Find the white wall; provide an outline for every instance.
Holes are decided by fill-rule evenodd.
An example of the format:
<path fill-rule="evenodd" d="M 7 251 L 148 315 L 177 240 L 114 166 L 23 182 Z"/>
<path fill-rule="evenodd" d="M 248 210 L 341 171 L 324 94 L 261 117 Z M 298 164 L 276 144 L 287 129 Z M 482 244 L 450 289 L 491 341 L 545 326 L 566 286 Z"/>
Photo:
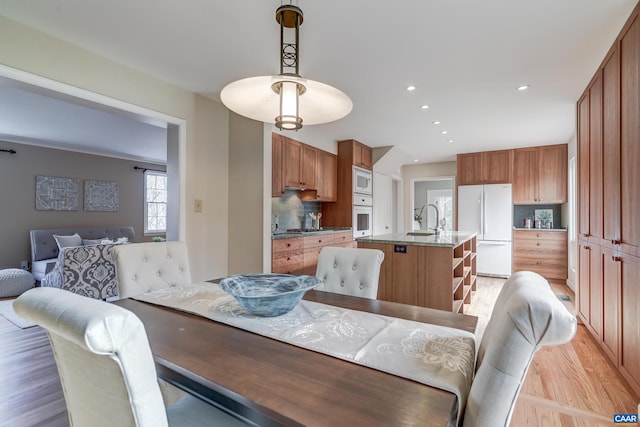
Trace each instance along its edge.
<path fill-rule="evenodd" d="M 194 280 L 204 280 L 225 275 L 227 271 L 228 225 L 228 110 L 221 104 L 92 53 L 1 16 L 0 17 L 0 64 L 106 96 L 121 101 L 185 120 L 186 124 L 184 131 L 185 146 L 180 148 L 182 176 L 180 202 L 180 238 L 188 244 L 190 250 L 192 275 Z M 196 197 L 203 201 L 203 212 L 193 213 L 193 201 Z"/>

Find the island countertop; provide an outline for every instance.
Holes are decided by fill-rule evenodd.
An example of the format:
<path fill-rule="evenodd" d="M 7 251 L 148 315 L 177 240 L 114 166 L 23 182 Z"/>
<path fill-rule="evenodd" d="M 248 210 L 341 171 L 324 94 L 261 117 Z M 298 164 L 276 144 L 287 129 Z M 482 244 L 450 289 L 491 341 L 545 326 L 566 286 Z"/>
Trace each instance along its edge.
<path fill-rule="evenodd" d="M 432 234 L 416 235 L 420 232 L 408 233 L 397 233 L 356 238 L 356 242 L 369 243 L 396 244 L 403 245 L 429 246 L 450 247 L 455 247 L 474 237 L 477 233 L 473 232 L 457 231 L 446 231 L 436 234 Z"/>

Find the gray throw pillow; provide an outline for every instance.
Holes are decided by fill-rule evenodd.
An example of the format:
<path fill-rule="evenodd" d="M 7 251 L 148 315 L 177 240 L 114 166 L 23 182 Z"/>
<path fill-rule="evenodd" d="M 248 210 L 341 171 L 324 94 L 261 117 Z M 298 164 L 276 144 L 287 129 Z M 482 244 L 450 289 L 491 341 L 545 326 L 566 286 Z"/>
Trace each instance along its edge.
<path fill-rule="evenodd" d="M 67 247 L 83 246 L 82 238 L 76 233 L 72 235 L 61 236 L 57 235 L 53 235 L 53 236 L 57 243 L 60 250 L 61 249 Z"/>

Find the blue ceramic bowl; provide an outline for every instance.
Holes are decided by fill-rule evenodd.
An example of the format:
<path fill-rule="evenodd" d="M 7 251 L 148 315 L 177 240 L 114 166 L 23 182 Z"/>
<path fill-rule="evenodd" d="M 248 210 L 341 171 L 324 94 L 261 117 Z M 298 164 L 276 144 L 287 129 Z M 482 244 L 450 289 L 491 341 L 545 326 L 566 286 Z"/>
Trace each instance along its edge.
<path fill-rule="evenodd" d="M 220 287 L 235 298 L 241 306 L 254 315 L 264 317 L 272 317 L 286 314 L 298 304 L 305 292 L 319 285 L 320 280 L 313 276 L 301 275 L 303 276 L 280 274 L 246 274 L 230 276 L 220 281 Z"/>

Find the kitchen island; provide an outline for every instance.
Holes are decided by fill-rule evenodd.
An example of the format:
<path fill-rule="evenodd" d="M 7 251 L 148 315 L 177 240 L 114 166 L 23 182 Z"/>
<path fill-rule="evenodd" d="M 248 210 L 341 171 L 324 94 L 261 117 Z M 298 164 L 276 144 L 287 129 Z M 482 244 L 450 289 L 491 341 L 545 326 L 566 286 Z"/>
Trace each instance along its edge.
<path fill-rule="evenodd" d="M 378 299 L 382 300 L 463 313 L 465 304 L 470 304 L 476 288 L 476 233 L 454 231 L 452 232 L 441 232 L 437 234 L 422 232 L 400 233 L 365 237 L 356 239 L 358 248 L 367 248 L 378 249 L 384 252 L 385 257 L 381 267 L 378 292 Z"/>

